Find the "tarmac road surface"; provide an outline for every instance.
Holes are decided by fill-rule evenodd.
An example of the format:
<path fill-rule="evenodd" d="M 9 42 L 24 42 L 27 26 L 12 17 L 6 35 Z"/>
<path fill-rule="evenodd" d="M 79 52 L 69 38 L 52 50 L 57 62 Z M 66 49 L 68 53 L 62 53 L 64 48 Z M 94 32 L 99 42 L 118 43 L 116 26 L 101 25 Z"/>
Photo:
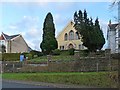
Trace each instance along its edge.
<path fill-rule="evenodd" d="M 20 88 L 24 88 L 25 89 L 20 89 L 20 90 L 43 90 L 43 88 L 47 90 L 63 90 L 61 89 L 66 90 L 120 90 L 116 88 L 99 88 L 91 87 L 87 87 L 79 86 L 81 87 L 73 86 L 75 87 L 68 85 L 54 84 L 47 83 L 41 82 L 34 82 L 22 81 L 8 80 L 2 80 L 2 86 L 3 90 L 5 89 L 3 88 L 9 88 L 4 90 L 10 90 L 8 89 L 13 90 L 19 90 L 19 89 Z M 13 88 L 19 88 L 15 89 Z M 33 88 L 35 89 L 32 89 Z"/>
<path fill-rule="evenodd" d="M 17 82 L 13 82 L 5 80 L 3 80 L 2 83 L 2 88 L 51 88 L 47 86 L 43 86 L 27 83 L 29 84 L 25 83 Z"/>

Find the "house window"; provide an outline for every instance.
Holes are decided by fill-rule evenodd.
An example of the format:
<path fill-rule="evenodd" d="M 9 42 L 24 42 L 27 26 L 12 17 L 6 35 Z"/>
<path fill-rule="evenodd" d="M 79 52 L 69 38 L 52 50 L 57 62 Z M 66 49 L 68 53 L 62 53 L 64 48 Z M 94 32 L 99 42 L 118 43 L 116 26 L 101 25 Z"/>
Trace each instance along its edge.
<path fill-rule="evenodd" d="M 64 37 L 65 42 L 68 38 L 67 32 Z"/>
<path fill-rule="evenodd" d="M 76 32 L 75 37 L 76 40 L 80 39 L 79 38 L 79 36 L 78 32 Z"/>
<path fill-rule="evenodd" d="M 81 43 L 79 46 L 80 51 L 81 50 L 85 49 L 84 48 L 84 47 Z"/>
<path fill-rule="evenodd" d="M 60 50 L 64 50 L 64 46 L 60 46 Z"/>
<path fill-rule="evenodd" d="M 118 49 L 120 49 L 120 43 L 118 46 Z"/>
<path fill-rule="evenodd" d="M 0 45 L 2 45 L 1 41 L 0 40 Z"/>
<path fill-rule="evenodd" d="M 118 32 L 118 36 L 120 39 L 120 29 Z"/>
<path fill-rule="evenodd" d="M 3 46 L 5 44 L 3 40 L 2 42 Z"/>
<path fill-rule="evenodd" d="M 74 40 L 74 33 L 72 29 L 69 33 L 69 40 Z"/>

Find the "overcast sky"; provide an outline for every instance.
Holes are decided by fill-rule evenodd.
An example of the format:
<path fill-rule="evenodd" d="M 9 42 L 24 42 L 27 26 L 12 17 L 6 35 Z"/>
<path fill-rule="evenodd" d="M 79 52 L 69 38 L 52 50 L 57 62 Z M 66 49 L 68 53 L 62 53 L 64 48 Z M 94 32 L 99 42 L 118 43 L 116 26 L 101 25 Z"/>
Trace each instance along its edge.
<path fill-rule="evenodd" d="M 95 21 L 96 17 L 98 17 L 100 22 L 101 27 L 104 33 L 105 38 L 106 38 L 107 26 L 109 20 L 111 19 L 114 24 L 115 22 L 114 16 L 117 16 L 117 9 L 115 8 L 110 8 L 111 2 L 21 2 L 17 1 L 19 2 L 4 2 L 0 3 L 0 33 L 3 32 L 9 35 L 17 34 L 21 34 L 24 38 L 25 40 L 31 48 L 36 50 L 40 50 L 40 44 L 42 40 L 42 35 L 43 23 L 46 16 L 48 12 L 51 12 L 53 16 L 54 21 L 56 30 L 56 36 L 58 35 L 67 24 L 70 20 L 73 20 L 73 16 L 75 11 L 82 10 L 82 12 L 85 8 L 87 12 L 89 17 L 92 17 Z M 107 44 L 105 44 L 104 48 L 108 47 L 107 46 Z"/>

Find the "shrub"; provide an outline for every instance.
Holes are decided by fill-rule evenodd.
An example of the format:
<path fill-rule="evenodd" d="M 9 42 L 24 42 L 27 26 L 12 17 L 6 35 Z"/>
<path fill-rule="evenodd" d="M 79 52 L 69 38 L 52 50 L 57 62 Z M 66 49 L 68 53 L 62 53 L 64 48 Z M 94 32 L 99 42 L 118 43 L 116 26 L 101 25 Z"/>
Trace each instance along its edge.
<path fill-rule="evenodd" d="M 33 59 L 36 54 L 38 57 L 43 56 L 43 53 L 35 50 L 31 50 L 33 51 L 30 51 L 30 53 L 32 56 Z"/>
<path fill-rule="evenodd" d="M 88 50 L 81 50 L 79 51 L 80 55 L 81 56 L 85 57 L 88 56 L 89 52 Z"/>
<path fill-rule="evenodd" d="M 28 59 L 32 59 L 32 54 L 30 53 L 25 52 L 21 54 L 24 55 L 26 57 L 28 57 Z"/>
<path fill-rule="evenodd" d="M 74 55 L 74 53 L 75 49 L 73 48 L 72 48 L 68 50 L 69 54 L 70 55 Z"/>
<path fill-rule="evenodd" d="M 9 61 L 19 61 L 20 59 L 20 53 L 3 53 L 2 56 L 2 60 Z"/>
<path fill-rule="evenodd" d="M 28 53 L 30 54 L 26 54 L 25 56 L 29 58 L 27 59 L 32 59 L 32 54 Z"/>
<path fill-rule="evenodd" d="M 60 50 L 58 49 L 56 49 L 52 51 L 52 55 L 60 55 Z"/>
<path fill-rule="evenodd" d="M 61 55 L 65 56 L 68 55 L 69 55 L 69 54 L 68 50 L 61 50 Z"/>

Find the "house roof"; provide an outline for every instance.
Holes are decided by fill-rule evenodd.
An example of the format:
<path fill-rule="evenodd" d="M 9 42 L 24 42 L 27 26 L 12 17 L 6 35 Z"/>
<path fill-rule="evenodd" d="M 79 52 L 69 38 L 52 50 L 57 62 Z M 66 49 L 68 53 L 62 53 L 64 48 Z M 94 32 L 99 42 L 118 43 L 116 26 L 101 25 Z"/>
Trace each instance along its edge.
<path fill-rule="evenodd" d="M 2 34 L 0 37 L 0 40 L 4 40 L 4 38 Z"/>
<path fill-rule="evenodd" d="M 114 29 L 115 31 L 115 29 L 118 24 L 110 24 L 108 25 L 110 29 Z"/>
<path fill-rule="evenodd" d="M 5 39 L 9 40 L 14 38 L 20 35 L 21 34 L 14 35 L 8 36 L 10 35 L 4 34 L 2 31 L 2 35 L 3 35 Z"/>

